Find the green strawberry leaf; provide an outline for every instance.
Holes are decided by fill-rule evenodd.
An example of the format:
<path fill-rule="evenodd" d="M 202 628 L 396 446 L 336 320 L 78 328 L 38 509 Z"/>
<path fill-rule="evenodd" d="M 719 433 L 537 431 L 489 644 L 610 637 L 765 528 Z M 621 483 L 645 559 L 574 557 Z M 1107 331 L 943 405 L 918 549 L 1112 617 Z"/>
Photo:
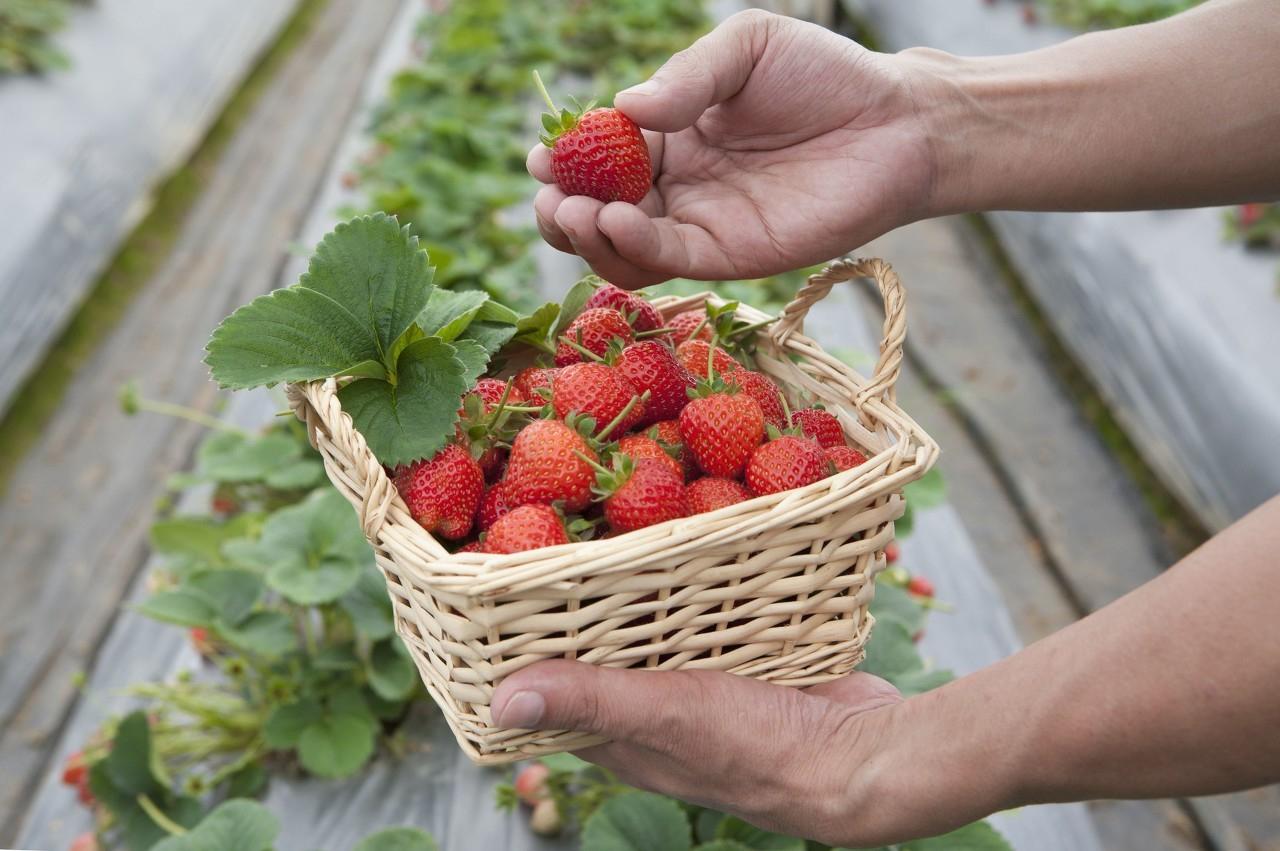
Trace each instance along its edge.
<path fill-rule="evenodd" d="M 876 624 L 866 648 L 866 657 L 859 668 L 893 682 L 897 677 L 923 669 L 923 664 L 916 650 L 911 634 L 903 624 L 895 620 L 890 619 Z"/>
<path fill-rule="evenodd" d="M 304 458 L 284 465 L 268 473 L 265 477 L 264 482 L 268 487 L 278 490 L 302 490 L 312 488 L 321 483 L 325 477 L 325 471 L 322 462 L 312 458 Z"/>
<path fill-rule="evenodd" d="M 902 847 L 904 851 L 1013 851 L 1012 846 L 995 828 L 985 821 L 973 823 L 944 835 L 905 843 Z"/>
<path fill-rule="evenodd" d="M 260 297 L 234 312 L 215 329 L 207 348 L 206 362 L 219 385 L 235 389 L 325 378 L 373 362 L 387 364 L 389 351 L 427 305 L 432 286 L 432 272 L 426 253 L 419 248 L 416 239 L 392 217 L 380 213 L 343 222 L 323 238 L 298 284 Z"/>
<path fill-rule="evenodd" d="M 185 580 L 184 586 L 201 594 L 213 607 L 217 617 L 226 624 L 237 625 L 247 617 L 262 594 L 263 582 L 259 575 L 251 571 L 239 569 L 215 569 L 195 572 Z"/>
<path fill-rule="evenodd" d="M 278 657 L 297 649 L 298 638 L 291 620 L 284 613 L 276 611 L 260 611 L 252 614 L 236 625 L 215 624 L 219 637 L 235 648 L 243 652 L 267 658 Z"/>
<path fill-rule="evenodd" d="M 179 516 L 154 522 L 150 530 L 150 541 L 152 549 L 167 556 L 183 556 L 198 562 L 221 564 L 224 560 L 221 553 L 221 547 L 231 534 L 238 531 L 237 527 L 203 516 Z"/>
<path fill-rule="evenodd" d="M 380 462 L 392 467 L 432 455 L 441 448 L 453 433 L 460 397 L 472 386 L 475 364 L 467 364 L 459 357 L 457 348 L 434 337 L 427 337 L 406 346 L 397 363 L 398 384 L 366 379 L 352 382 L 339 391 L 339 400 Z"/>
<path fill-rule="evenodd" d="M 266 768 L 261 762 L 253 761 L 233 773 L 228 777 L 226 794 L 228 798 L 248 798 L 257 797 L 267 785 L 268 779 Z"/>
<path fill-rule="evenodd" d="M 335 778 L 349 775 L 361 768 L 374 752 L 376 722 L 370 715 L 334 714 L 325 716 L 309 725 L 300 734 L 297 745 L 300 763 L 310 772 L 320 777 Z"/>
<path fill-rule="evenodd" d="M 216 482 L 239 483 L 262 481 L 270 474 L 302 457 L 302 447 L 297 440 L 285 434 L 272 433 L 259 437 L 223 432 L 205 441 L 197 452 L 197 469 L 204 479 Z"/>
<path fill-rule="evenodd" d="M 460 335 L 469 325 L 490 297 L 486 293 L 479 291 L 455 291 L 436 288 L 432 291 L 426 306 L 417 319 L 417 325 L 425 335 L 438 337 L 445 342 L 451 341 Z"/>
<path fill-rule="evenodd" d="M 264 805 L 243 798 L 224 801 L 187 833 L 168 837 L 153 846 L 152 851 L 222 851 L 227 848 L 242 851 L 266 851 L 271 848 L 280 831 L 279 821 Z"/>
<path fill-rule="evenodd" d="M 374 693 L 385 700 L 392 701 L 403 699 L 412 692 L 417 681 L 417 671 L 406 649 L 400 640 L 394 638 L 380 642 L 373 647 L 366 669 L 369 685 Z"/>
<path fill-rule="evenodd" d="M 466 384 L 468 389 L 474 386 L 478 378 L 484 373 L 488 366 L 490 358 L 490 353 L 482 343 L 472 339 L 456 339 L 451 344 L 455 350 L 455 356 L 463 363 L 466 370 Z"/>
<path fill-rule="evenodd" d="M 431 836 L 425 832 L 415 828 L 402 827 L 383 830 L 369 836 L 355 846 L 354 851 L 439 851 L 439 847 Z"/>
<path fill-rule="evenodd" d="M 596 291 L 601 279 L 594 275 L 588 275 L 574 284 L 562 299 L 559 315 L 554 326 L 552 337 L 553 341 L 561 335 L 572 321 L 583 311 L 586 303 Z"/>
<path fill-rule="evenodd" d="M 871 612 L 877 620 L 877 624 L 890 619 L 898 622 L 912 635 L 924 628 L 927 612 L 903 587 L 884 580 L 882 574 L 876 585 L 875 592 L 871 605 Z"/>
<path fill-rule="evenodd" d="M 136 611 L 145 616 L 160 622 L 189 627 L 208 627 L 213 624 L 218 614 L 216 606 L 203 594 L 193 590 L 177 589 L 157 592 L 136 607 Z"/>
<path fill-rule="evenodd" d="M 591 766 L 586 761 L 568 752 L 562 752 L 538 757 L 538 760 L 548 767 L 554 773 L 575 773 Z"/>
<path fill-rule="evenodd" d="M 499 302 L 490 299 L 481 306 L 475 317 L 474 322 L 486 322 L 496 324 L 516 326 L 520 319 L 520 315 L 515 311 Z"/>
<path fill-rule="evenodd" d="M 517 332 L 517 326 L 513 323 L 505 323 L 491 322 L 477 319 L 473 321 L 455 342 L 455 344 L 469 340 L 476 342 L 491 356 L 495 354 L 514 337 Z"/>
<path fill-rule="evenodd" d="M 146 715 L 141 711 L 136 711 L 125 717 L 119 724 L 113 740 L 113 746 L 104 761 L 107 774 L 114 786 L 123 793 L 133 796 L 155 793 L 160 787 L 160 783 L 153 770 L 150 731 Z"/>
<path fill-rule="evenodd" d="M 587 819 L 582 832 L 581 847 L 599 851 L 649 851 L 656 848 L 665 851 L 688 851 L 692 845 L 690 826 L 682 809 L 675 801 L 655 794 L 637 791 L 624 793 L 608 800 Z"/>
<path fill-rule="evenodd" d="M 947 493 L 944 479 L 940 470 L 935 468 L 928 471 L 919 479 L 906 485 L 904 489 L 904 493 L 907 500 L 914 508 L 919 509 L 934 507 L 945 502 Z"/>
<path fill-rule="evenodd" d="M 735 816 L 727 816 L 718 823 L 715 836 L 719 840 L 726 840 L 745 848 L 763 851 L 805 851 L 805 841 L 772 833 L 753 826 Z"/>
<path fill-rule="evenodd" d="M 303 731 L 312 724 L 318 722 L 324 714 L 320 704 L 314 700 L 306 698 L 295 702 L 276 707 L 268 717 L 263 729 L 264 740 L 270 748 L 283 749 L 295 747 Z"/>
<path fill-rule="evenodd" d="M 394 624 L 392 607 L 384 580 L 380 574 L 374 571 L 364 571 L 354 587 L 339 601 L 340 606 L 347 613 L 358 632 L 372 642 L 394 635 Z"/>
<path fill-rule="evenodd" d="M 745 845 L 737 841 L 726 839 L 717 839 L 710 842 L 701 844 L 695 847 L 694 851 L 752 851 L 752 846 Z M 803 841 L 799 846 L 795 846 L 801 849 L 805 847 Z"/>

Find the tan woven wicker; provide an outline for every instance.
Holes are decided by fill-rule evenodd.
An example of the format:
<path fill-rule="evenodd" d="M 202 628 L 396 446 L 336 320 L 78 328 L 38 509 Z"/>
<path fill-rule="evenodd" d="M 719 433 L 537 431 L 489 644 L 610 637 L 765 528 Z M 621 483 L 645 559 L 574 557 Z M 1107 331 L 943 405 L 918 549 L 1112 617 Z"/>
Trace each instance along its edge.
<path fill-rule="evenodd" d="M 493 726 L 488 706 L 500 679 L 538 660 L 559 656 L 615 667 L 721 670 L 793 686 L 813 685 L 843 676 L 859 664 L 874 619 L 866 612 L 895 520 L 903 512 L 902 487 L 928 471 L 939 453 L 934 441 L 896 405 L 893 388 L 901 365 L 905 325 L 903 292 L 896 274 L 881 260 L 841 260 L 812 276 L 772 327 L 758 334 L 758 365 L 792 395 L 809 394 L 836 413 L 851 439 L 869 454 L 867 463 L 811 485 L 614 537 L 508 555 L 451 554 L 412 519 L 392 483 L 340 406 L 333 380 L 288 387 L 289 398 L 338 489 L 354 504 L 388 585 L 397 627 L 424 680 L 468 756 L 477 763 L 493 764 L 586 746 L 599 740 L 574 732 L 503 729 Z M 863 277 L 875 279 L 887 309 L 880 355 L 869 381 L 801 334 L 804 315 L 838 282 Z M 697 296 L 654 300 L 666 316 L 717 299 L 706 292 Z M 743 305 L 738 314 L 748 321 L 764 321 L 766 315 Z"/>

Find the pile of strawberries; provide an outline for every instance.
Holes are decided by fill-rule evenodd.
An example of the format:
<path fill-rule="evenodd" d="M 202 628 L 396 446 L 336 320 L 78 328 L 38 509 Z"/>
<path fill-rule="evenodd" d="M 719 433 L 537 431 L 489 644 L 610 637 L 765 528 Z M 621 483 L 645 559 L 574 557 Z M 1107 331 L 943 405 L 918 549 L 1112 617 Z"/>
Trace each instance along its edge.
<path fill-rule="evenodd" d="M 507 379 L 484 377 L 463 399 L 456 439 L 435 455 L 391 470 L 396 486 L 416 521 L 439 538 L 461 543 L 461 552 L 512 553 L 631 531 L 673 519 L 716 510 L 759 496 L 801 487 L 866 462 L 863 453 L 848 445 L 836 416 L 818 406 L 790 411 L 779 387 L 767 375 L 748 369 L 719 343 L 723 318 L 712 308 L 679 313 L 666 324 L 656 309 L 639 295 L 603 283 L 557 341 L 553 365 L 534 365 Z"/>

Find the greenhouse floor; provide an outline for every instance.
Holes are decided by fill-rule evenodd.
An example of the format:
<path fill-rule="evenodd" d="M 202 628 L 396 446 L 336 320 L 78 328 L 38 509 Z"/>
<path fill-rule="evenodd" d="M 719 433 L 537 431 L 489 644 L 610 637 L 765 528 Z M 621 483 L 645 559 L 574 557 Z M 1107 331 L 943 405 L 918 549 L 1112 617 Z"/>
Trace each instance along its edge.
<path fill-rule="evenodd" d="M 268 394 L 241 394 L 226 406 L 207 379 L 200 352 L 208 332 L 235 304 L 294 279 L 302 261 L 281 249 L 294 242 L 310 246 L 329 227 L 343 198 L 340 176 L 358 148 L 368 108 L 405 54 L 419 3 L 371 4 L 332 0 L 243 124 L 188 219 L 176 247 L 85 367 L 0 496 L 0 547 L 14 583 L 0 599 L 0 762 L 0 847 L 63 848 L 86 827 L 88 817 L 58 780 L 59 765 L 107 714 L 126 704 L 120 687 L 198 664 L 181 631 L 145 620 L 122 605 L 143 592 L 148 561 L 146 531 L 168 475 L 185 467 L 201 431 L 189 423 L 156 416 L 124 417 L 116 400 L 119 384 L 135 378 L 146 396 L 217 412 L 239 424 L 260 425 L 282 406 Z M 932 579 L 955 613 L 934 615 L 922 645 L 934 663 L 964 674 L 1076 620 L 1149 579 L 1176 556 L 1165 518 L 1158 518 L 1059 377 L 1052 350 L 1019 307 L 981 230 L 965 219 L 944 219 L 904 228 L 861 250 L 893 262 L 911 295 L 908 365 L 898 391 L 901 404 L 941 443 L 949 501 L 922 513 L 903 549 L 903 564 Z M 346 847 L 380 825 L 416 824 L 429 830 L 447 851 L 569 847 L 531 836 L 522 817 L 495 809 L 492 789 L 506 774 L 467 764 L 438 718 L 424 710 L 411 721 L 422 745 L 402 759 L 383 757 L 367 773 L 345 781 L 273 780 L 267 803 L 284 821 L 283 848 Z M 1219 798 L 1033 807 L 997 816 L 995 822 L 1019 849 L 1148 849 L 1176 851 L 1280 848 L 1280 796 L 1271 790 Z M 811 316 L 809 330 L 830 347 L 874 353 L 878 312 L 867 291 L 849 288 Z M 538 256 L 546 293 L 558 296 L 580 272 L 575 260 L 543 247 Z M 363 80 L 351 68 L 373 68 Z"/>

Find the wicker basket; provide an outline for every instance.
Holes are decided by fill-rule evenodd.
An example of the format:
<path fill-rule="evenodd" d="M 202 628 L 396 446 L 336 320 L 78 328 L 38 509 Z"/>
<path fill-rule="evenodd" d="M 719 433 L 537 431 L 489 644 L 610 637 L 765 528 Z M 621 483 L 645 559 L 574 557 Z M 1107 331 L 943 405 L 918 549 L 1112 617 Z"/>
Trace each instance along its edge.
<path fill-rule="evenodd" d="M 896 274 L 881 260 L 841 260 L 812 276 L 770 329 L 759 333 L 756 360 L 788 393 L 805 390 L 837 414 L 847 433 L 870 456 L 867 463 L 811 485 L 613 537 L 509 555 L 451 554 L 412 519 L 386 473 L 340 406 L 333 380 L 288 387 L 291 407 L 304 422 L 334 484 L 354 504 L 388 585 L 398 629 L 428 688 L 470 759 L 483 765 L 593 745 L 600 739 L 577 732 L 505 729 L 492 725 L 489 707 L 494 688 L 506 676 L 543 658 L 562 657 L 618 667 L 721 670 L 792 686 L 812 685 L 847 675 L 860 661 L 874 619 L 866 611 L 895 519 L 903 513 L 902 487 L 928 471 L 939 451 L 933 440 L 895 405 L 893 387 L 899 373 L 905 329 L 903 292 Z M 887 308 L 880 354 L 872 378 L 863 378 L 799 332 L 805 313 L 839 281 L 874 278 Z M 657 299 L 654 303 L 667 316 L 716 298 L 706 293 L 694 297 Z M 738 314 L 750 322 L 766 315 L 743 305 Z"/>

